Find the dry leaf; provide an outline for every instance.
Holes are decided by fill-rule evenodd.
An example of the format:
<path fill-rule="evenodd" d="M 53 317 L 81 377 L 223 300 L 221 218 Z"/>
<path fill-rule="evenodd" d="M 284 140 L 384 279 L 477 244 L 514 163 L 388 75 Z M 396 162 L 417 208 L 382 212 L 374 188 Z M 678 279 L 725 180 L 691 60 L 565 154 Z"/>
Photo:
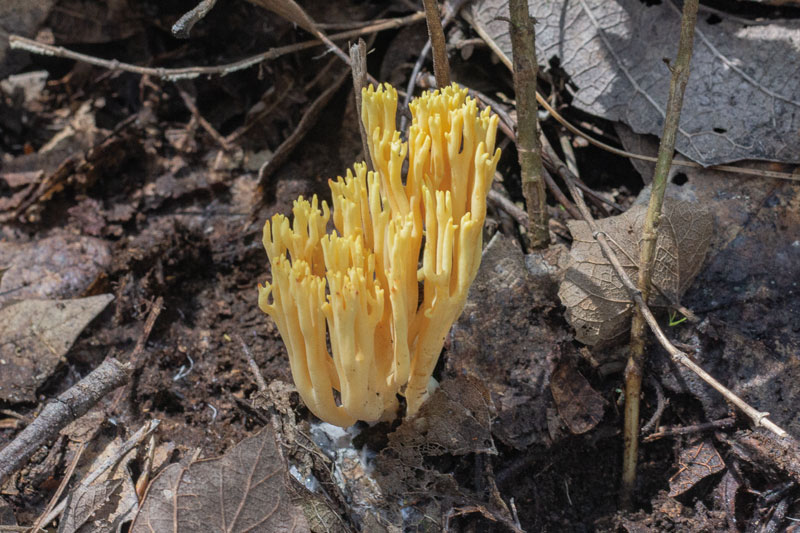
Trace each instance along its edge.
<path fill-rule="evenodd" d="M 95 520 L 110 516 L 119 503 L 123 480 L 107 480 L 87 487 L 79 485 L 78 489 L 70 493 L 67 502 L 67 508 L 63 518 L 59 524 L 58 533 L 80 533 L 98 530 L 96 523 L 87 523 L 91 520 Z"/>
<path fill-rule="evenodd" d="M 284 460 L 277 446 L 271 426 L 266 426 L 256 435 L 246 438 L 221 457 L 191 462 L 188 466 L 177 464 L 170 465 L 151 483 L 132 527 L 130 533 L 166 533 L 171 531 L 185 533 L 215 531 L 224 531 L 229 533 L 262 531 L 305 532 L 310 531 L 302 511 L 290 501 Z"/>
<path fill-rule="evenodd" d="M 82 480 L 71 489 L 67 499 L 65 511 L 59 523 L 58 533 L 88 533 L 99 531 L 119 533 L 123 524 L 128 523 L 132 520 L 138 507 L 138 500 L 129 465 L 136 457 L 139 450 L 135 447 L 119 458 L 120 451 L 125 441 L 120 435 L 114 437 L 98 430 L 106 419 L 102 410 L 92 410 L 65 428 L 62 432 L 68 439 L 67 447 L 76 450 L 85 442 L 90 442 L 84 457 L 92 460 L 85 463 L 81 462 L 75 472 L 75 478 Z M 101 472 L 89 485 L 88 479 L 110 462 L 115 466 Z"/>
<path fill-rule="evenodd" d="M 466 455 L 472 453 L 497 454 L 491 431 L 494 408 L 488 391 L 478 378 L 467 376 L 457 376 L 445 380 L 428 401 L 423 404 L 417 416 L 406 420 L 389 436 L 389 443 L 376 461 L 375 477 L 387 497 L 403 497 L 407 494 L 456 494 L 459 490 L 453 475 L 428 466 L 428 460 L 432 457 L 447 455 Z"/>
<path fill-rule="evenodd" d="M 582 434 L 592 429 L 602 420 L 606 403 L 601 394 L 594 390 L 584 376 L 568 362 L 562 362 L 556 368 L 551 377 L 550 387 L 559 415 L 573 434 Z"/>
<path fill-rule="evenodd" d="M 629 322 L 634 305 L 621 281 L 603 254 L 599 244 L 594 240 L 587 224 L 582 221 L 571 221 L 568 225 L 574 240 L 570 253 L 570 261 L 559 289 L 559 296 L 566 307 L 566 318 L 576 331 L 576 339 L 588 345 L 613 341 L 629 329 Z M 697 203 L 667 198 L 664 203 L 656 247 L 652 278 L 653 284 L 659 289 L 652 291 L 648 304 L 655 306 L 665 306 L 678 301 L 700 270 L 711 238 L 713 224 L 710 214 Z M 635 282 L 638 276 L 638 265 L 642 228 L 647 208 L 643 205 L 634 205 L 625 214 L 596 221 L 598 230 L 604 232 L 627 274 Z"/>
<path fill-rule="evenodd" d="M 0 309 L 0 399 L 13 402 L 36 401 L 36 390 L 49 376 L 83 330 L 113 299 L 113 295 L 105 294 L 87 298 L 70 300 L 24 300 Z"/>
<path fill-rule="evenodd" d="M 686 492 L 696 485 L 699 481 L 724 469 L 725 463 L 709 438 L 695 443 L 682 450 L 678 461 L 679 471 L 669 479 L 670 489 L 669 496 L 674 497 Z"/>
<path fill-rule="evenodd" d="M 748 23 L 741 18 L 719 12 L 717 23 L 712 23 L 702 16 L 697 19 L 690 77 L 686 90 L 676 145 L 682 154 L 705 165 L 726 163 L 743 159 L 755 159 L 800 162 L 800 84 L 793 82 L 800 67 L 800 21 L 793 19 L 773 19 Z M 661 135 L 669 86 L 670 71 L 661 59 L 675 57 L 680 26 L 680 5 L 676 2 L 644 2 L 636 0 L 561 0 L 539 1 L 529 0 L 530 14 L 537 18 L 536 33 L 537 56 L 542 65 L 556 62 L 570 78 L 574 107 L 609 120 L 626 122 L 635 132 Z M 474 4 L 472 14 L 476 27 L 501 54 L 512 57 L 508 28 L 508 0 L 482 0 Z"/>
<path fill-rule="evenodd" d="M 10 241 L 0 242 L 0 266 L 8 269 L 0 281 L 0 304 L 9 302 L 13 300 L 69 298 L 79 296 L 92 282 L 102 272 L 110 266 L 112 257 L 111 248 L 108 242 L 97 238 L 70 235 L 66 232 L 59 232 L 52 236 L 24 243 Z"/>
<path fill-rule="evenodd" d="M 548 311 L 556 307 L 556 259 L 549 254 L 558 251 L 556 246 L 544 254 L 532 254 L 526 257 L 515 240 L 497 233 L 484 249 L 480 268 L 470 291 L 463 313 L 451 330 L 451 344 L 447 351 L 453 355 L 447 358 L 446 367 L 449 375 L 470 375 L 479 377 L 490 392 L 498 413 L 491 431 L 503 443 L 521 450 L 533 444 L 547 444 L 550 439 L 547 421 L 547 408 L 550 404 L 549 384 L 552 367 L 561 354 L 563 345 L 571 344 L 569 329 L 545 319 Z"/>

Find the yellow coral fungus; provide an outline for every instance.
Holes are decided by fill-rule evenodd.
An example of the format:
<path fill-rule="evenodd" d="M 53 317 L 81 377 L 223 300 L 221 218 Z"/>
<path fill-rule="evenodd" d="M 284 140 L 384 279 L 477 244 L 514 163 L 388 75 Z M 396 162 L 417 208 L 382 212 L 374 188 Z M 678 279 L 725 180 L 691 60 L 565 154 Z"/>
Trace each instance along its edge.
<path fill-rule="evenodd" d="M 448 330 L 460 314 L 480 262 L 486 196 L 500 155 L 494 147 L 497 119 L 487 108 L 479 113 L 475 100 L 467 97 L 467 91 L 454 84 L 440 91 L 427 92 L 411 103 L 412 123 L 407 144 L 395 128 L 397 92 L 388 85 L 362 91 L 362 115 L 375 172 L 368 172 L 363 162 L 329 184 L 332 192 L 334 232 L 325 233 L 331 213 L 325 201 L 297 199 L 293 208 L 293 223 L 280 213 L 265 224 L 263 241 L 272 267 L 272 282 L 259 287 L 259 306 L 275 320 L 287 348 L 294 381 L 306 405 L 320 419 L 341 426 L 396 417 L 399 393 L 406 398 L 408 415 L 413 416 L 427 397 L 432 374 Z M 409 167 L 404 181 L 401 172 L 407 154 Z M 419 282 L 423 288 L 420 302 Z"/>

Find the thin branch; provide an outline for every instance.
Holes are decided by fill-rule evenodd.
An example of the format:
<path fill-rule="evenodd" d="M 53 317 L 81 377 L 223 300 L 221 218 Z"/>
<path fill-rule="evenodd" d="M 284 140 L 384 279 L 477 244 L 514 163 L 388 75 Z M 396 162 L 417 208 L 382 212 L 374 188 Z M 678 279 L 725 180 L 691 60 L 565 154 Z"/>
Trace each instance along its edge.
<path fill-rule="evenodd" d="M 646 435 L 652 432 L 658 425 L 667 405 L 670 402 L 665 397 L 662 386 L 653 375 L 648 375 L 648 382 L 652 384 L 657 397 L 657 405 L 655 410 L 648 422 L 642 426 L 640 433 L 642 435 Z"/>
<path fill-rule="evenodd" d="M 420 53 L 411 72 L 406 89 L 406 94 L 403 101 L 402 109 L 408 109 L 410 101 L 413 96 L 419 73 L 431 50 L 431 41 L 429 38 Z M 468 0 L 455 0 L 454 2 L 446 4 L 446 11 L 442 23 L 443 28 L 448 27 L 451 22 L 455 19 L 461 8 Z M 400 131 L 405 133 L 408 117 L 404 113 L 400 119 Z"/>
<path fill-rule="evenodd" d="M 204 18 L 215 5 L 218 0 L 201 0 L 193 9 L 186 13 L 172 26 L 171 31 L 175 37 L 183 39 L 189 39 L 191 31 L 195 24 Z"/>
<path fill-rule="evenodd" d="M 546 138 L 542 135 L 543 159 L 545 166 L 555 173 L 565 181 L 585 222 L 587 222 L 594 239 L 598 242 L 604 255 L 608 260 L 633 301 L 642 309 L 646 322 L 655 335 L 657 340 L 668 353 L 674 362 L 684 365 L 692 371 L 750 418 L 756 427 L 763 427 L 780 437 L 785 437 L 787 432 L 768 419 L 769 413 L 758 411 L 740 398 L 706 372 L 685 353 L 678 349 L 670 342 L 661 328 L 652 312 L 642 299 L 639 291 L 628 276 L 611 247 L 604 232 L 599 231 L 584 200 L 581 191 L 576 187 L 574 178 L 565 164 L 560 160 Z"/>
<path fill-rule="evenodd" d="M 45 519 L 53 510 L 70 481 L 77 465 L 88 446 L 89 442 L 85 441 L 80 444 L 74 456 L 62 478 L 62 480 L 56 491 L 51 498 L 44 512 L 39 517 L 31 528 L 31 531 L 37 532 L 44 528 L 42 526 L 49 522 Z"/>
<path fill-rule="evenodd" d="M 363 39 L 359 39 L 357 43 L 352 45 L 350 49 L 351 65 L 352 74 L 356 107 L 356 114 L 358 118 L 359 130 L 362 143 L 362 149 L 364 153 L 364 159 L 367 165 L 368 170 L 373 171 L 374 167 L 368 147 L 368 136 L 363 121 L 361 120 L 362 100 L 362 90 L 366 87 L 367 81 L 367 64 L 366 60 L 367 50 L 367 46 Z"/>
<path fill-rule="evenodd" d="M 145 438 L 153 433 L 158 427 L 160 423 L 160 419 L 151 419 L 143 424 L 143 426 L 126 441 L 118 447 L 114 453 L 106 459 L 93 471 L 81 480 L 78 486 L 74 490 L 74 492 L 80 490 L 84 491 L 102 475 L 107 470 L 116 464 Z M 45 524 L 49 523 L 56 519 L 64 510 L 67 502 L 69 498 L 65 498 L 51 511 L 47 514 L 43 522 Z"/>
<path fill-rule="evenodd" d="M 265 392 L 268 388 L 267 384 L 262 374 L 258 365 L 255 361 L 248 346 L 240 335 L 235 333 L 233 336 L 234 340 L 238 341 L 247 358 L 248 365 L 261 392 Z"/>
<path fill-rule="evenodd" d="M 154 327 L 155 323 L 163 308 L 163 297 L 159 295 L 151 305 L 141 333 L 133 350 L 128 360 L 128 364 L 133 373 L 138 372 L 144 364 L 145 360 L 143 356 L 146 344 Z M 116 393 L 107 411 L 109 413 L 113 413 L 116 409 L 124 397 L 130 394 L 130 386 L 127 385 Z"/>
<path fill-rule="evenodd" d="M 224 76 L 277 58 L 281 56 L 321 45 L 320 40 L 312 40 L 271 49 L 259 54 L 234 62 L 220 65 L 177 68 L 161 68 L 143 67 L 114 60 L 108 60 L 72 51 L 60 46 L 49 45 L 17 35 L 9 35 L 10 48 L 25 50 L 32 53 L 75 60 L 112 70 L 152 76 L 171 81 L 182 79 L 193 79 L 203 75 L 212 76 Z M 421 11 L 408 16 L 354 30 L 343 32 L 329 36 L 329 40 L 344 40 L 376 32 L 394 29 L 420 21 L 426 17 Z"/>
<path fill-rule="evenodd" d="M 665 119 L 648 207 L 642 231 L 638 276 L 638 287 L 642 303 L 648 301 L 651 289 L 651 279 L 655 256 L 656 241 L 666 187 L 675 149 L 676 138 L 679 125 L 685 89 L 688 83 L 699 0 L 686 0 L 684 4 L 678 50 L 672 72 Z M 629 354 L 625 372 L 624 445 L 621 496 L 622 506 L 631 508 L 638 461 L 638 447 L 640 420 L 640 400 L 646 341 L 646 323 L 641 306 L 635 309 L 631 325 Z"/>
<path fill-rule="evenodd" d="M 476 98 L 480 105 L 486 105 L 490 106 L 500 119 L 499 124 L 500 130 L 513 142 L 517 143 L 516 125 L 512 118 L 507 114 L 499 104 L 481 92 L 474 89 L 470 89 L 470 95 Z M 581 219 L 580 213 L 572 202 L 563 193 L 550 174 L 545 168 L 544 176 L 545 182 L 548 188 L 555 198 L 574 219 Z"/>
<path fill-rule="evenodd" d="M 509 0 L 510 20 L 509 24 L 513 54 L 514 67 L 513 71 L 517 116 L 517 150 L 521 173 L 522 189 L 529 218 L 528 230 L 531 247 L 535 249 L 546 247 L 550 241 L 549 235 L 544 173 L 539 142 L 538 106 L 536 102 L 538 65 L 535 48 L 535 35 L 534 22 L 528 12 L 528 0 Z"/>
<path fill-rule="evenodd" d="M 322 92 L 307 110 L 292 133 L 284 140 L 274 153 L 271 159 L 260 167 L 258 185 L 263 187 L 271 175 L 286 162 L 293 151 L 313 126 L 323 110 L 347 78 L 348 71 L 343 70 L 331 83 L 326 90 Z"/>
<path fill-rule="evenodd" d="M 226 139 L 203 117 L 196 105 L 194 100 L 179 83 L 177 89 L 184 103 L 200 125 L 225 151 L 229 151 L 231 148 Z"/>
<path fill-rule="evenodd" d="M 336 45 L 329 38 L 317 25 L 315 21 L 310 17 L 302 7 L 293 0 L 248 0 L 252 3 L 266 9 L 274 12 L 289 21 L 299 26 L 316 37 L 326 45 L 330 51 L 336 55 L 349 66 L 350 62 L 350 58 Z"/>
<path fill-rule="evenodd" d="M 433 53 L 433 58 L 434 72 L 436 79 L 437 87 L 442 88 L 447 87 L 450 83 L 450 77 L 445 38 L 437 0 L 423 0 L 426 17 L 428 33 Z"/>
<path fill-rule="evenodd" d="M 665 437 L 678 436 L 717 430 L 732 426 L 736 423 L 736 419 L 732 417 L 728 417 L 714 421 L 687 426 L 670 427 L 660 428 L 655 432 L 643 438 L 643 442 L 651 442 Z"/>
<path fill-rule="evenodd" d="M 106 394 L 127 382 L 130 376 L 130 368 L 110 356 L 102 364 L 79 382 L 46 405 L 39 416 L 0 451 L 0 486 L 19 468 L 46 442 L 55 437 L 66 425 L 82 416 Z"/>

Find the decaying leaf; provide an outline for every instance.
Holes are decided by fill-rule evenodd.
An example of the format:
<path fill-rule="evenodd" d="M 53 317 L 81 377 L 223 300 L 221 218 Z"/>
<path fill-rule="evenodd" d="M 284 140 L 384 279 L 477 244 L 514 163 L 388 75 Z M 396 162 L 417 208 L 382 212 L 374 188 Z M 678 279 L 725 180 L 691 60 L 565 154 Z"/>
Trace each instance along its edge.
<path fill-rule="evenodd" d="M 83 329 L 113 300 L 113 295 L 105 294 L 87 298 L 68 300 L 24 300 L 0 309 L 0 399 L 13 402 L 36 401 L 35 389 L 46 380 L 67 352 Z"/>
<path fill-rule="evenodd" d="M 458 376 L 452 379 L 446 379 L 429 400 L 424 403 L 416 417 L 404 421 L 389 437 L 389 445 L 381 453 L 376 462 L 375 476 L 386 495 L 402 496 L 407 493 L 424 493 L 433 491 L 431 495 L 446 493 L 458 494 L 458 487 L 452 475 L 424 467 L 425 458 L 446 455 L 465 455 L 471 453 L 497 454 L 491 432 L 491 426 L 493 407 L 487 390 L 478 379 L 466 376 Z"/>
<path fill-rule="evenodd" d="M 755 21 L 751 24 L 724 15 L 714 25 L 701 16 L 697 20 L 690 78 L 686 90 L 676 146 L 682 154 L 705 165 L 719 164 L 744 159 L 776 160 L 796 163 L 800 161 L 800 138 L 796 133 L 800 127 L 800 84 L 790 82 L 800 69 L 800 22 L 792 20 Z M 537 19 L 536 32 L 537 57 L 544 64 L 557 59 L 575 88 L 573 106 L 606 119 L 623 121 L 639 133 L 661 135 L 669 85 L 670 71 L 661 59 L 675 57 L 680 20 L 680 7 L 674 2 L 642 2 L 635 0 L 529 1 L 530 13 Z M 482 0 L 473 7 L 473 17 L 477 26 L 507 57 L 512 57 L 508 30 L 508 0 Z"/>
<path fill-rule="evenodd" d="M 599 244 L 595 241 L 587 224 L 582 221 L 572 221 L 567 224 L 574 239 L 570 253 L 570 261 L 559 289 L 559 296 L 566 307 L 566 318 L 576 330 L 576 338 L 588 346 L 613 341 L 627 330 L 634 305 L 621 281 L 603 254 Z M 664 202 L 656 247 L 652 278 L 656 290 L 651 292 L 649 304 L 655 306 L 665 306 L 678 301 L 701 269 L 712 233 L 712 217 L 700 204 L 668 198 Z M 598 230 L 604 232 L 629 277 L 633 280 L 637 280 L 642 228 L 648 206 L 637 204 L 621 215 L 596 221 Z"/>
<path fill-rule="evenodd" d="M 270 426 L 265 426 L 259 433 L 243 440 L 221 457 L 191 462 L 188 466 L 177 464 L 170 465 L 150 484 L 130 533 L 175 532 L 187 533 L 212 531 L 241 532 L 266 531 L 306 532 L 310 530 L 302 511 L 290 501 L 285 464 Z"/>
<path fill-rule="evenodd" d="M 138 500 L 134 483 L 129 466 L 136 457 L 138 452 L 136 446 L 120 458 L 120 453 L 125 441 L 121 435 L 112 435 L 101 430 L 106 415 L 101 409 L 94 409 L 62 430 L 64 435 L 68 437 L 67 446 L 75 451 L 86 443 L 90 443 L 83 458 L 92 458 L 87 463 L 80 462 L 75 471 L 75 479 L 80 481 L 71 488 L 66 501 L 66 508 L 59 522 L 58 533 L 88 533 L 99 531 L 118 533 L 123 530 L 123 524 L 129 524 L 138 509 Z M 104 469 L 107 464 L 113 464 L 110 468 Z"/>
<path fill-rule="evenodd" d="M 696 485 L 699 481 L 724 469 L 725 463 L 709 438 L 693 443 L 682 451 L 678 461 L 678 471 L 669 479 L 670 489 L 669 495 L 674 497 L 686 492 Z"/>
<path fill-rule="evenodd" d="M 550 385 L 553 397 L 560 416 L 573 434 L 582 434 L 594 428 L 602 419 L 606 403 L 601 394 L 594 390 L 584 376 L 568 362 L 561 362 L 556 368 L 551 377 Z"/>
<path fill-rule="evenodd" d="M 63 518 L 59 524 L 59 533 L 87 533 L 92 530 L 97 531 L 98 524 L 87 523 L 94 518 L 101 519 L 110 515 L 118 505 L 123 482 L 122 480 L 108 480 L 86 487 L 81 486 L 70 494 L 67 501 L 67 509 Z"/>
<path fill-rule="evenodd" d="M 109 242 L 96 238 L 71 235 L 67 232 L 58 232 L 49 237 L 25 243 L 19 243 L 11 241 L 0 242 L 0 266 L 8 269 L 0 281 L 0 304 L 14 300 L 69 298 L 77 296 L 103 271 L 110 266 L 112 257 Z"/>
<path fill-rule="evenodd" d="M 450 375 L 470 375 L 480 378 L 489 390 L 498 412 L 493 425 L 493 434 L 506 445 L 524 449 L 534 443 L 549 444 L 547 409 L 551 400 L 549 388 L 551 370 L 565 345 L 569 348 L 571 337 L 567 330 L 544 319 L 547 312 L 557 306 L 555 276 L 557 259 L 549 256 L 557 247 L 545 253 L 525 256 L 516 241 L 497 233 L 484 250 L 480 268 L 470 291 L 464 311 L 452 329 L 447 369 Z"/>

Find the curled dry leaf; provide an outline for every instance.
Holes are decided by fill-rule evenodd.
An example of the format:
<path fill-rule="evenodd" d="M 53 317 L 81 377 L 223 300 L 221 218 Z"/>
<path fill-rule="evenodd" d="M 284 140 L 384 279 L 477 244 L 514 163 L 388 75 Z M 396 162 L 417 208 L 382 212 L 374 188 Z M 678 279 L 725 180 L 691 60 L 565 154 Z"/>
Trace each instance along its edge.
<path fill-rule="evenodd" d="M 576 331 L 576 339 L 588 345 L 611 342 L 627 331 L 634 305 L 621 281 L 604 255 L 586 223 L 582 221 L 571 221 L 568 225 L 574 240 L 570 253 L 570 261 L 559 289 L 559 296 L 566 308 L 566 318 Z M 664 202 L 658 235 L 652 281 L 656 289 L 650 292 L 649 305 L 662 307 L 678 301 L 701 269 L 712 233 L 712 219 L 708 211 L 696 203 L 668 198 Z M 647 205 L 636 205 L 621 215 L 596 221 L 598 230 L 605 233 L 628 276 L 633 280 L 637 279 L 642 229 L 647 209 Z"/>
<path fill-rule="evenodd" d="M 243 440 L 221 457 L 190 462 L 188 466 L 177 464 L 170 465 L 151 483 L 130 532 L 143 533 L 179 531 L 186 533 L 213 531 L 237 532 L 256 531 L 305 532 L 311 531 L 302 512 L 290 499 L 285 463 L 270 426 L 266 426 L 259 433 Z"/>

